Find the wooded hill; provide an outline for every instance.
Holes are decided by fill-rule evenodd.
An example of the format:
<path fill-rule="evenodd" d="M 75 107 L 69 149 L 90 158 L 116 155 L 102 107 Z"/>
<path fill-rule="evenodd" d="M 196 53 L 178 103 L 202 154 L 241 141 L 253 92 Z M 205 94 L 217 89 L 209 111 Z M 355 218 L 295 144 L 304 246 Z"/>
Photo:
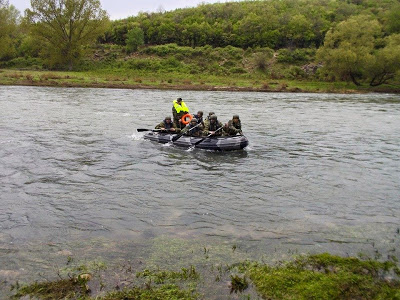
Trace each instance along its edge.
<path fill-rule="evenodd" d="M 32 7 L 20 21 L 15 17 L 14 26 L 0 26 L 0 41 L 5 41 L 0 49 L 0 66 L 8 68 L 64 69 L 77 70 L 102 70 L 106 72 L 116 72 L 124 70 L 125 74 L 161 73 L 198 74 L 243 77 L 263 80 L 267 78 L 275 79 L 331 81 L 351 81 L 356 85 L 366 84 L 372 86 L 388 83 L 399 84 L 400 56 L 400 0 L 288 0 L 246 1 L 200 5 L 194 8 L 179 9 L 167 12 L 140 13 L 136 16 L 114 21 L 106 21 L 98 0 L 67 0 L 64 6 L 54 0 L 35 0 Z M 91 15 L 91 19 L 76 20 L 77 2 L 87 4 L 85 17 Z M 0 0 L 0 13 L 9 12 L 8 19 L 12 20 L 16 13 L 13 7 Z M 91 39 L 82 39 L 83 25 L 97 24 L 91 29 Z M 54 2 L 58 9 L 50 10 L 48 4 Z M 81 24 L 78 31 L 72 24 Z"/>
<path fill-rule="evenodd" d="M 383 28 L 383 35 L 388 35 L 394 33 L 400 33 L 400 2 L 395 0 L 268 0 L 266 1 L 247 1 L 211 4 L 202 4 L 195 8 L 178 9 L 174 11 L 148 14 L 142 13 L 135 17 L 131 17 L 113 22 L 111 29 L 105 35 L 104 42 L 125 45 L 128 31 L 136 27 L 142 28 L 144 35 L 144 44 L 149 45 L 158 45 L 172 43 L 182 46 L 189 46 L 193 47 L 209 45 L 213 47 L 221 47 L 232 46 L 241 48 L 268 47 L 273 49 L 290 48 L 318 48 L 323 44 L 325 35 L 329 29 L 352 16 L 363 15 L 370 15 L 372 19 L 377 19 Z"/>

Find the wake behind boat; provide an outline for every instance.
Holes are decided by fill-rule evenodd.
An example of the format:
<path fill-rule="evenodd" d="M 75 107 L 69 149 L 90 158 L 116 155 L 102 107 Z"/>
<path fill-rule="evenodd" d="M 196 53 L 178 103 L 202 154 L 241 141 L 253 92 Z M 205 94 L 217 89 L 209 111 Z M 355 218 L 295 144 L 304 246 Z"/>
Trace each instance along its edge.
<path fill-rule="evenodd" d="M 226 151 L 239 150 L 245 148 L 249 144 L 248 140 L 245 136 L 241 135 L 234 136 L 218 136 L 202 137 L 182 136 L 172 143 L 175 145 L 181 147 L 189 148 L 193 146 L 197 148 L 202 149 L 217 151 Z M 173 138 L 177 136 L 177 134 L 173 134 L 161 132 L 150 132 L 144 135 L 144 139 L 153 141 L 165 144 L 173 141 Z"/>

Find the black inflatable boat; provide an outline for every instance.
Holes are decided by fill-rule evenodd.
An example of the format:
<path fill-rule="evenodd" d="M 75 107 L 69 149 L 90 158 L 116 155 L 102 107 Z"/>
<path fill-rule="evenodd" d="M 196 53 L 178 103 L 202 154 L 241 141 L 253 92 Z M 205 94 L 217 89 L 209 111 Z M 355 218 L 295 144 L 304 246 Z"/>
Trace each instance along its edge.
<path fill-rule="evenodd" d="M 172 138 L 177 134 L 162 133 L 158 132 L 150 132 L 144 135 L 144 139 L 154 141 L 160 143 L 171 143 L 176 146 L 189 148 L 195 145 L 195 148 L 218 151 L 226 151 L 239 150 L 245 148 L 249 144 L 248 140 L 245 136 L 241 135 L 234 136 L 208 137 L 198 137 L 182 136 L 178 139 L 176 141 L 172 142 Z"/>

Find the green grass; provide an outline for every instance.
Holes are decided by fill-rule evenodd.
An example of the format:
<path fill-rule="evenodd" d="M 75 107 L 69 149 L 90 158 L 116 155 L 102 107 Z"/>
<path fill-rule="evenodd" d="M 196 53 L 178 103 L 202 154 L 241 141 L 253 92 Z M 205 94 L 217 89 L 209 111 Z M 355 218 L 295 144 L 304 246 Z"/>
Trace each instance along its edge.
<path fill-rule="evenodd" d="M 303 256 L 289 262 L 282 262 L 275 266 L 248 261 L 230 266 L 224 267 L 220 264 L 216 264 L 217 277 L 213 280 L 207 280 L 212 274 L 205 268 L 198 270 L 193 266 L 176 271 L 155 269 L 147 269 L 137 272 L 132 272 L 131 267 L 128 263 L 126 268 L 117 268 L 107 273 L 107 269 L 104 264 L 95 262 L 90 265 L 80 265 L 68 267 L 64 272 L 68 271 L 68 278 L 56 280 L 21 286 L 13 286 L 16 290 L 13 298 L 18 299 L 25 296 L 29 296 L 35 299 L 96 299 L 100 300 L 123 299 L 201 299 L 205 298 L 198 292 L 201 288 L 212 289 L 221 284 L 221 276 L 230 280 L 230 285 L 225 285 L 225 296 L 234 293 L 241 294 L 236 297 L 245 297 L 244 292 L 267 299 L 288 299 L 292 300 L 301 299 L 360 299 L 400 299 L 400 270 L 395 259 L 383 262 L 370 259 L 362 259 L 351 257 L 341 257 L 324 253 L 316 255 Z M 126 278 L 128 285 L 106 286 L 107 276 L 119 278 Z M 210 251 L 204 247 L 204 253 L 195 254 L 190 251 L 192 259 L 209 260 L 213 258 L 203 256 Z M 168 250 L 161 249 L 157 257 L 162 258 L 164 252 Z M 175 242 L 170 247 L 180 247 Z M 114 272 L 119 269 L 119 274 Z M 92 292 L 90 287 L 95 287 Z M 204 286 L 205 281 L 208 285 Z"/>
<path fill-rule="evenodd" d="M 89 294 L 89 289 L 86 284 L 86 280 L 75 278 L 69 279 L 63 279 L 55 281 L 44 282 L 38 283 L 36 282 L 30 285 L 24 286 L 19 288 L 17 292 L 14 296 L 15 299 L 19 299 L 21 297 L 29 295 L 45 300 L 60 299 L 74 299 L 78 298 L 83 299 L 87 298 L 88 292 Z"/>
<path fill-rule="evenodd" d="M 372 88 L 367 85 L 358 87 L 351 83 L 343 82 L 331 82 L 321 81 L 315 76 L 302 71 L 301 66 L 312 62 L 315 51 L 308 51 L 301 61 L 285 62 L 278 62 L 273 56 L 273 50 L 266 48 L 244 50 L 228 46 L 224 48 L 214 48 L 207 46 L 194 48 L 188 47 L 180 47 L 174 44 L 146 47 L 130 55 L 126 54 L 120 46 L 99 45 L 91 49 L 74 72 L 56 71 L 46 70 L 46 65 L 39 59 L 25 58 L 17 58 L 8 62 L 2 63 L 4 69 L 0 71 L 0 85 L 17 85 L 103 87 L 118 88 L 148 88 L 202 90 L 229 90 L 285 92 L 314 92 L 361 93 L 378 91 L 398 93 L 400 89 L 400 83 Z"/>
<path fill-rule="evenodd" d="M 328 83 L 330 82 L 282 80 L 262 79 L 230 76 L 230 77 L 210 75 L 191 75 L 172 72 L 170 73 L 153 73 L 145 71 L 137 72 L 132 70 L 125 72 L 123 70 L 111 71 L 104 70 L 72 72 L 58 71 L 11 70 L 3 70 L 0 71 L 0 85 L 23 85 L 46 86 L 73 87 L 91 87 L 114 88 L 147 88 L 201 90 L 252 91 L 289 92 L 325 92 L 348 93 L 360 93 L 377 91 L 388 92 L 398 92 L 400 89 L 400 85 L 383 86 L 372 89 L 365 87 L 360 87 L 344 82 Z"/>
<path fill-rule="evenodd" d="M 170 285 L 164 285 L 158 288 L 139 288 L 137 287 L 129 289 L 125 289 L 121 291 L 109 292 L 105 296 L 101 297 L 96 297 L 96 299 L 101 300 L 140 300 L 155 300 L 168 299 L 172 300 L 176 299 L 187 300 L 191 300 L 198 299 L 198 295 L 189 291 L 180 289 L 178 286 L 172 284 Z"/>
<path fill-rule="evenodd" d="M 292 262 L 273 267 L 266 265 L 255 264 L 248 267 L 247 272 L 254 285 L 261 296 L 267 299 L 400 299 L 400 282 L 396 279 L 387 280 L 396 273 L 400 274 L 399 270 L 394 262 L 380 262 L 373 260 L 361 260 L 357 258 L 343 258 L 325 253 L 322 254 L 299 258 Z"/>

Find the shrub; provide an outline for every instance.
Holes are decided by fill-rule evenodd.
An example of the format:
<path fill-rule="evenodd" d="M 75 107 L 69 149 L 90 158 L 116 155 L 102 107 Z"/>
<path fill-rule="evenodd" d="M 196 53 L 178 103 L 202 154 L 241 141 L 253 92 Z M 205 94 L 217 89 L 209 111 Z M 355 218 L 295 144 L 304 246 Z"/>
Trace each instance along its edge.
<path fill-rule="evenodd" d="M 8 68 L 28 68 L 41 69 L 42 67 L 42 60 L 37 58 L 25 57 L 20 57 L 4 62 L 1 63 L 1 66 Z"/>
<path fill-rule="evenodd" d="M 155 60 L 145 59 L 132 59 L 127 62 L 128 66 L 128 68 L 139 70 L 143 70 L 156 71 L 160 69 L 161 67 L 160 62 Z"/>
<path fill-rule="evenodd" d="M 287 74 L 287 76 L 286 77 L 290 79 L 302 79 L 307 77 L 306 71 L 305 73 L 300 67 L 296 66 L 292 66 L 288 69 Z"/>
<path fill-rule="evenodd" d="M 230 69 L 230 72 L 232 73 L 239 74 L 243 74 L 248 72 L 244 69 L 240 67 L 234 67 Z"/>
<path fill-rule="evenodd" d="M 126 41 L 126 48 L 128 52 L 129 53 L 137 51 L 139 46 L 143 45 L 144 43 L 144 33 L 142 29 L 138 27 L 136 27 L 128 31 Z"/>
<path fill-rule="evenodd" d="M 266 71 L 268 66 L 268 62 L 269 58 L 267 54 L 263 53 L 256 53 L 254 56 L 254 62 L 255 68 L 262 71 Z"/>
<path fill-rule="evenodd" d="M 313 49 L 297 49 L 293 50 L 287 49 L 280 49 L 278 52 L 278 56 L 277 58 L 278 62 L 291 63 L 301 62 L 305 62 L 309 61 L 313 59 L 315 55 L 315 50 Z"/>

